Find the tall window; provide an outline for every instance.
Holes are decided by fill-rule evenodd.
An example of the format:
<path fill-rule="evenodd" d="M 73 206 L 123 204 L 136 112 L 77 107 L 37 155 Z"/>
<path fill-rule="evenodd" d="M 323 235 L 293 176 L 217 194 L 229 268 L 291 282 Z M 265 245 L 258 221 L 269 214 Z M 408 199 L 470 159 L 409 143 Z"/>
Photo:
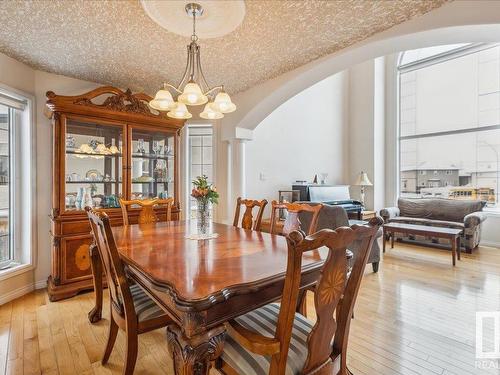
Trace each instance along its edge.
<path fill-rule="evenodd" d="M 33 238 L 32 233 L 34 214 L 33 208 L 34 202 L 32 183 L 34 169 L 32 165 L 33 159 L 33 131 L 31 117 L 31 101 L 16 93 L 12 93 L 0 87 L 0 273 L 17 265 L 30 265 Z"/>
<path fill-rule="evenodd" d="M 10 237 L 11 197 L 10 181 L 11 161 L 10 155 L 11 135 L 10 129 L 11 117 L 11 108 L 0 104 L 0 268 L 7 267 L 13 258 L 12 241 Z"/>
<path fill-rule="evenodd" d="M 193 187 L 192 182 L 197 176 L 206 175 L 210 183 L 213 183 L 214 176 L 213 173 L 213 131 L 212 126 L 189 126 L 189 162 L 190 166 L 189 171 L 189 175 L 190 191 Z M 190 196 L 190 203 L 191 217 L 195 217 L 196 204 L 196 200 Z"/>
<path fill-rule="evenodd" d="M 400 97 L 399 110 L 400 196 L 421 197 L 432 196 L 456 199 L 481 199 L 486 201 L 491 209 L 500 210 L 499 198 L 500 164 L 500 46 L 496 44 L 459 44 L 408 51 L 401 55 L 399 67 Z"/>

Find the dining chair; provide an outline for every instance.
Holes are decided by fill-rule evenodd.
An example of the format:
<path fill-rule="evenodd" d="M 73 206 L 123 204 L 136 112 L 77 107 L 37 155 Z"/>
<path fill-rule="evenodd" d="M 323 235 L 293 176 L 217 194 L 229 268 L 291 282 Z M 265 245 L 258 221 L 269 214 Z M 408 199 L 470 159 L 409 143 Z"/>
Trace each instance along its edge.
<path fill-rule="evenodd" d="M 132 284 L 128 281 L 124 267 L 119 255 L 110 225 L 109 218 L 106 213 L 96 211 L 89 207 L 85 207 L 90 222 L 95 243 L 101 257 L 106 276 L 110 300 L 110 322 L 108 338 L 104 353 L 101 362 L 106 364 L 112 351 L 117 335 L 118 329 L 124 330 L 126 338 L 126 352 L 125 363 L 122 373 L 126 375 L 133 374 L 138 352 L 138 335 L 147 332 L 164 327 L 173 322 L 165 313 L 143 290 L 138 283 Z"/>
<path fill-rule="evenodd" d="M 311 205 L 303 203 L 290 203 L 284 202 L 280 203 L 274 200 L 272 201 L 271 216 L 270 233 L 275 233 L 276 223 L 278 219 L 278 212 L 281 208 L 287 211 L 287 216 L 283 227 L 282 234 L 287 235 L 291 233 L 292 231 L 300 229 L 299 213 L 303 212 L 307 212 L 311 214 L 311 220 L 307 234 L 311 234 L 315 232 L 317 226 L 319 214 L 324 204 Z"/>
<path fill-rule="evenodd" d="M 268 202 L 266 199 L 261 200 L 243 199 L 241 197 L 237 197 L 237 202 L 233 224 L 233 226 L 237 227 L 239 226 L 240 210 L 241 206 L 245 206 L 245 211 L 242 218 L 241 223 L 241 228 L 246 229 L 252 229 L 256 231 L 260 231 L 261 229 L 262 215 L 263 217 L 264 210 Z M 258 213 L 254 221 L 253 214 L 252 215 L 254 207 L 258 207 Z"/>
<path fill-rule="evenodd" d="M 272 303 L 247 313 L 227 323 L 227 335 L 222 354 L 214 364 L 222 374 L 269 375 L 323 374 L 344 375 L 349 374 L 346 364 L 346 354 L 351 318 L 370 248 L 379 227 L 382 223 L 381 218 L 373 218 L 368 224 L 349 227 L 342 227 L 335 230 L 324 229 L 306 237 L 303 231 L 294 231 L 287 236 L 288 250 L 288 260 L 281 304 Z M 325 246 L 328 254 L 316 284 L 317 289 L 313 299 L 318 319 L 313 323 L 296 311 L 301 277 L 303 255 Z M 347 275 L 346 258 L 346 247 L 356 242 L 360 243 L 360 251 L 357 255 L 349 279 Z"/>
<path fill-rule="evenodd" d="M 166 221 L 171 221 L 171 212 L 174 201 L 173 197 L 166 199 L 161 199 L 157 198 L 153 199 L 137 200 L 125 200 L 120 198 L 119 201 L 121 207 L 124 226 L 129 224 L 129 210 L 131 206 L 136 205 L 140 206 L 140 212 L 138 220 L 138 224 L 144 224 L 151 223 L 159 221 L 154 209 L 155 206 L 166 206 L 167 211 L 166 214 Z"/>

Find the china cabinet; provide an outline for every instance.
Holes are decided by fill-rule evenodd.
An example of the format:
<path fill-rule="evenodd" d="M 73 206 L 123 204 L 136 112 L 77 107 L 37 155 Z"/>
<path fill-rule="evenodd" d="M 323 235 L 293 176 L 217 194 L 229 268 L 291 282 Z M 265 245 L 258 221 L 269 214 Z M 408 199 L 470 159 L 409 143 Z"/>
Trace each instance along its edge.
<path fill-rule="evenodd" d="M 51 218 L 52 260 L 51 274 L 48 280 L 48 291 L 51 301 L 72 296 L 81 291 L 93 288 L 89 247 L 91 242 L 90 227 L 83 207 L 90 206 L 107 211 L 113 225 L 122 225 L 122 217 L 118 198 L 131 199 L 166 198 L 173 197 L 172 220 L 178 220 L 180 215 L 178 179 L 179 168 L 178 149 L 180 130 L 184 124 L 184 120 L 171 119 L 149 108 L 147 104 L 152 98 L 144 94 L 132 94 L 129 89 L 125 92 L 110 86 L 99 88 L 79 96 L 63 96 L 47 91 L 47 115 L 53 120 L 53 189 Z M 130 224 L 138 221 L 139 209 L 130 211 Z M 158 208 L 160 216 L 165 208 Z"/>

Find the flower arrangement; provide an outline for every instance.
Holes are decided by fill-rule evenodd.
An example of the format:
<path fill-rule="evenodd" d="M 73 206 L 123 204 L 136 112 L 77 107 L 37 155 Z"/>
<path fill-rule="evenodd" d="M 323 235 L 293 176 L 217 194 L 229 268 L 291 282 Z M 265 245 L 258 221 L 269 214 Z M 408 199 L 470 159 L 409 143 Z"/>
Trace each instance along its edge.
<path fill-rule="evenodd" d="M 198 177 L 192 182 L 194 186 L 191 195 L 192 197 L 196 198 L 197 204 L 197 223 L 198 235 L 203 236 L 207 236 L 210 228 L 210 211 L 209 207 L 210 203 L 217 204 L 218 202 L 219 195 L 214 186 L 208 183 L 208 177 L 204 175 Z"/>
<path fill-rule="evenodd" d="M 219 195 L 216 189 L 213 185 L 208 183 L 208 177 L 204 175 L 197 177 L 193 182 L 194 188 L 192 189 L 191 196 L 195 198 L 199 201 L 201 201 L 206 204 L 208 203 L 217 204 L 218 202 Z"/>

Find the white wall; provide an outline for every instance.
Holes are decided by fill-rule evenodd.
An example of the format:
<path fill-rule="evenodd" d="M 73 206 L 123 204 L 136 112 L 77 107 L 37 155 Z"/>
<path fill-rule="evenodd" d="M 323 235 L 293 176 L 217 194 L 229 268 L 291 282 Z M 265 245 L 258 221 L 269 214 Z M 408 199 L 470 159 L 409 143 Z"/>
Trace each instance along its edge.
<path fill-rule="evenodd" d="M 366 172 L 373 186 L 365 188 L 365 207 L 370 210 L 378 210 L 384 207 L 385 203 L 385 84 L 385 59 L 382 57 L 359 64 L 350 69 L 349 96 L 349 114 L 348 159 L 349 163 L 347 184 L 353 184 L 361 171 Z M 351 197 L 359 200 L 360 187 L 351 186 Z"/>
<path fill-rule="evenodd" d="M 50 90 L 63 95 L 75 95 L 96 88 L 98 84 L 34 70 L 27 66 L 0 53 L 0 83 L 35 96 L 36 152 L 37 186 L 36 185 L 37 211 L 36 223 L 38 236 L 34 269 L 0 281 L 0 294 L 2 301 L 14 298 L 36 287 L 44 287 L 50 273 L 51 257 L 51 245 L 49 236 L 50 226 L 49 214 L 51 210 L 52 194 L 52 139 L 53 135 L 51 122 L 44 114 L 46 100 L 45 93 Z"/>
<path fill-rule="evenodd" d="M 33 69 L 6 56 L 0 53 L 0 84 L 9 86 L 14 89 L 19 90 L 34 96 L 35 86 L 35 74 Z M 0 300 L 4 300 L 17 297 L 34 288 L 34 274 L 33 270 L 29 270 L 0 281 Z"/>
<path fill-rule="evenodd" d="M 278 190 L 289 190 L 294 181 L 299 180 L 312 181 L 315 174 L 328 173 L 328 184 L 346 184 L 347 164 L 347 104 L 348 72 L 341 72 L 318 83 L 285 102 L 260 123 L 253 133 L 253 140 L 246 142 L 246 194 L 248 198 L 261 199 L 265 198 L 270 202 L 278 197 Z M 264 174 L 264 179 L 259 178 Z"/>

